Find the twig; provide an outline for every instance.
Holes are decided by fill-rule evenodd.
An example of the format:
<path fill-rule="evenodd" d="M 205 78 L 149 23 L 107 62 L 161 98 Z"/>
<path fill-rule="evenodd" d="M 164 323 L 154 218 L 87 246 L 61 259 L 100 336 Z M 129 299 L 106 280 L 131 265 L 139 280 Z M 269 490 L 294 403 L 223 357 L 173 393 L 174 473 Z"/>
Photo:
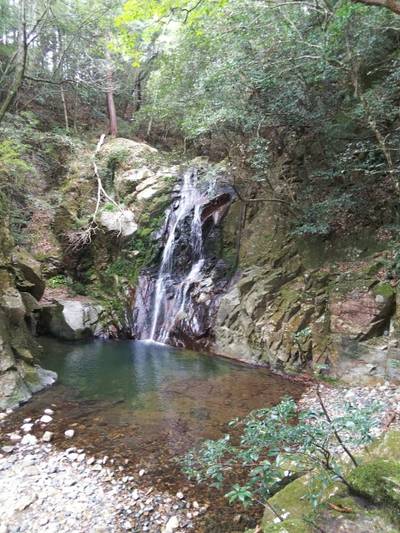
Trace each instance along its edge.
<path fill-rule="evenodd" d="M 316 393 L 320 404 L 324 414 L 327 420 L 331 426 L 333 430 L 335 437 L 339 443 L 342 448 L 351 460 L 355 467 L 359 466 L 357 462 L 353 455 L 343 441 L 340 435 L 336 429 L 330 416 L 322 399 L 320 391 L 319 383 L 316 388 Z"/>

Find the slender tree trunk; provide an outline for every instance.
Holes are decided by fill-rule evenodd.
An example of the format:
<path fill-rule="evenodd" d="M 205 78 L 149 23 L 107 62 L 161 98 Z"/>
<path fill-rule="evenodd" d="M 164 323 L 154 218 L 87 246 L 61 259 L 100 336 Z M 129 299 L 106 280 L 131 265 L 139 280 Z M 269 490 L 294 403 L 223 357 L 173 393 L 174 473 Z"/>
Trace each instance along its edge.
<path fill-rule="evenodd" d="M 115 104 L 114 99 L 113 74 L 111 59 L 110 54 L 108 50 L 106 50 L 107 68 L 107 88 L 106 90 L 107 108 L 109 120 L 109 131 L 112 136 L 116 137 L 118 132 L 117 119 Z"/>
<path fill-rule="evenodd" d="M 23 82 L 26 68 L 28 47 L 27 36 L 26 9 L 26 0 L 22 0 L 21 5 L 21 20 L 18 39 L 18 52 L 16 58 L 17 63 L 16 70 L 13 82 L 11 86 L 8 90 L 7 94 L 0 108 L 0 124 L 3 120 L 5 115 L 12 104 Z"/>
<path fill-rule="evenodd" d="M 79 95 L 78 94 L 78 84 L 76 84 L 75 87 L 74 101 L 73 114 L 73 128 L 75 133 L 77 133 L 77 117 L 78 99 Z"/>
<path fill-rule="evenodd" d="M 68 113 L 65 96 L 65 92 L 62 83 L 61 85 L 61 96 L 63 107 L 64 114 L 65 126 L 66 130 L 69 131 L 69 120 Z"/>

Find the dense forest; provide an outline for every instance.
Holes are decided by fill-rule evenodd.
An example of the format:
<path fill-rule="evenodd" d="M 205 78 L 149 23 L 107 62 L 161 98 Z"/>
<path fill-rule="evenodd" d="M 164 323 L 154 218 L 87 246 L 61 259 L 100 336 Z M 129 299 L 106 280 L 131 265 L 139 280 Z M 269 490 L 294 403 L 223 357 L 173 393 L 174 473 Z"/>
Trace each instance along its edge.
<path fill-rule="evenodd" d="M 216 158 L 228 157 L 241 183 L 237 185 L 243 199 L 281 202 L 284 214 L 291 214 L 295 232 L 300 235 L 328 235 L 366 224 L 396 224 L 398 156 L 398 16 L 395 5 L 376 7 L 350 2 L 316 3 L 296 2 L 198 2 L 95 2 L 3 2 L 1 8 L 2 105 L 0 113 L 4 175 L 12 175 L 14 163 L 28 159 L 29 145 L 35 143 L 26 132 L 32 124 L 40 131 L 49 127 L 62 135 L 92 134 L 102 128 L 116 136 L 119 121 L 119 136 L 135 136 L 169 149 L 180 148 Z M 19 174 L 19 180 L 30 179 L 27 169 Z"/>
<path fill-rule="evenodd" d="M 400 531 L 400 387 L 400 1 L 389 0 L 0 0 L 0 508 L 8 509 L 0 520 L 0 532 L 119 532 L 280 533 L 393 532 Z"/>

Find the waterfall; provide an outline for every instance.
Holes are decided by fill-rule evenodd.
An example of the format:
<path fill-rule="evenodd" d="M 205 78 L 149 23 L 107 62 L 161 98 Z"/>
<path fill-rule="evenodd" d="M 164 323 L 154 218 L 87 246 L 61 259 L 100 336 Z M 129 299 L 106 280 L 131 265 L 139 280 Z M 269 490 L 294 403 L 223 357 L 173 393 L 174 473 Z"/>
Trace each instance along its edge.
<path fill-rule="evenodd" d="M 202 206 L 207 202 L 207 196 L 201 193 L 197 185 L 198 177 L 196 170 L 190 169 L 184 173 L 179 204 L 177 209 L 170 211 L 166 224 L 166 232 L 168 236 L 164 248 L 153 295 L 153 304 L 149 339 L 164 343 L 168 340 L 169 334 L 177 319 L 183 317 L 190 301 L 190 287 L 202 278 L 201 272 L 205 262 L 202 228 L 201 213 Z M 190 228 L 188 244 L 189 249 L 185 255 L 187 263 L 182 268 L 177 264 L 181 256 L 181 244 L 180 239 L 181 235 L 186 229 L 189 223 Z"/>

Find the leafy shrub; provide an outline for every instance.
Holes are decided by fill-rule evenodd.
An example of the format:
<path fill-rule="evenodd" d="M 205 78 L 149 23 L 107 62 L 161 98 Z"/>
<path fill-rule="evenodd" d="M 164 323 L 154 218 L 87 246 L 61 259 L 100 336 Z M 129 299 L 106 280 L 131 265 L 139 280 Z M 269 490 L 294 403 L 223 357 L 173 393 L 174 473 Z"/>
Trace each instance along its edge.
<path fill-rule="evenodd" d="M 47 280 L 47 285 L 51 288 L 57 288 L 61 287 L 68 286 L 69 282 L 69 280 L 66 276 L 62 275 L 57 275 L 52 277 Z"/>
<path fill-rule="evenodd" d="M 182 462 L 184 472 L 191 478 L 199 482 L 208 481 L 220 490 L 227 482 L 231 483 L 230 489 L 225 495 L 231 503 L 239 502 L 246 506 L 265 500 L 276 491 L 282 481 L 297 473 L 313 472 L 319 482 L 309 496 L 314 507 L 318 505 L 324 488 L 333 481 L 340 480 L 350 487 L 343 465 L 341 454 L 346 453 L 355 467 L 357 462 L 348 447 L 365 445 L 372 440 L 371 429 L 377 424 L 380 405 L 375 403 L 359 409 L 348 403 L 344 404 L 343 415 L 330 417 L 321 398 L 321 409 L 317 411 L 309 410 L 299 413 L 295 401 L 288 397 L 275 407 L 256 410 L 243 419 L 236 419 L 229 424 L 234 434 L 227 434 L 219 440 L 207 440 L 197 449 L 190 451 L 185 457 Z M 239 483 L 234 479 L 245 477 L 245 482 Z"/>

